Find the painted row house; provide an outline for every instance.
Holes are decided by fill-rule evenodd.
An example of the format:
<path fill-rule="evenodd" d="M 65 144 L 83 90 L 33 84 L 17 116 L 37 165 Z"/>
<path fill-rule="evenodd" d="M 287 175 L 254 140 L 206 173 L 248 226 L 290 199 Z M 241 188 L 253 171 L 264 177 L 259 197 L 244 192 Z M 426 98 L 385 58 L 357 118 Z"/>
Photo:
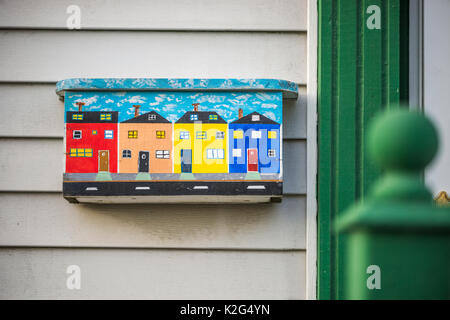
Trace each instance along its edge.
<path fill-rule="evenodd" d="M 239 118 L 229 124 L 228 128 L 230 137 L 229 150 L 230 154 L 229 163 L 229 172 L 232 173 L 258 172 L 263 173 L 279 173 L 281 169 L 280 163 L 281 155 L 280 124 L 256 112 L 251 113 L 244 117 L 241 109 L 239 109 Z"/>
<path fill-rule="evenodd" d="M 226 144 L 227 140 L 227 122 L 215 112 L 205 111 L 198 111 L 198 105 L 196 104 L 193 111 L 186 112 L 174 125 L 174 173 L 227 173 L 228 169 Z"/>
<path fill-rule="evenodd" d="M 119 150 L 119 173 L 172 173 L 172 123 L 154 111 L 140 115 L 139 112 L 140 105 L 135 105 L 135 117 L 131 119 L 124 121 L 119 124 L 120 129 Z"/>
<path fill-rule="evenodd" d="M 256 112 L 243 116 L 243 110 L 239 108 L 238 119 L 228 124 L 216 111 L 198 111 L 198 104 L 194 104 L 194 110 L 186 112 L 180 119 L 172 123 L 154 111 L 139 115 L 139 105 L 135 105 L 134 117 L 118 124 L 118 112 L 81 111 L 82 104 L 80 103 L 78 112 L 67 112 L 66 117 L 66 173 L 95 173 L 99 172 L 124 173 L 245 173 L 249 172 L 268 173 L 280 173 L 281 149 L 280 124 Z"/>
<path fill-rule="evenodd" d="M 79 112 L 66 112 L 66 164 L 65 173 L 83 173 L 106 172 L 116 173 L 118 160 L 117 153 L 117 146 L 118 142 L 117 138 L 118 126 L 118 112 L 114 111 L 82 111 L 82 106 L 85 104 L 80 102 L 78 104 Z"/>

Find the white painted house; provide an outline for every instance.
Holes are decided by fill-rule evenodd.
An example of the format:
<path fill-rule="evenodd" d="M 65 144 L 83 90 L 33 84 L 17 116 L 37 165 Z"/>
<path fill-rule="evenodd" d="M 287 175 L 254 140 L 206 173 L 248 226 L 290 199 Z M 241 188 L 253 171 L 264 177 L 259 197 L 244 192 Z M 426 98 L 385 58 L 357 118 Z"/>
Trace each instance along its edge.
<path fill-rule="evenodd" d="M 0 2 L 0 147 L 0 205 L 0 298 L 116 299 L 302 299 L 315 297 L 315 108 L 315 49 L 316 9 L 314 0 L 308 8 L 308 0 L 217 0 L 121 0 L 113 3 L 97 0 L 43 0 L 37 1 L 9 0 Z M 62 196 L 64 106 L 55 93 L 55 82 L 73 77 L 220 78 L 270 78 L 290 80 L 298 83 L 300 95 L 297 101 L 284 107 L 284 197 L 281 203 L 249 205 L 96 205 L 70 204 Z M 69 30 L 65 24 L 74 12 L 66 9 L 74 3 L 81 9 L 81 30 Z M 67 285 L 67 268 L 74 265 L 80 267 L 80 290 Z"/>
<path fill-rule="evenodd" d="M 364 2 L 313 0 L 119 0 L 112 2 L 100 0 L 6 0 L 0 2 L 0 266 L 0 299 L 291 299 L 340 298 L 344 281 L 339 282 L 344 251 L 331 235 L 334 217 L 355 199 L 357 187 L 368 187 L 354 176 L 335 183 L 336 172 L 344 167 L 337 161 L 350 150 L 346 172 L 352 175 L 362 167 L 354 165 L 352 155 L 363 150 L 355 134 L 371 114 L 372 109 L 362 110 L 362 96 L 380 98 L 388 88 L 395 101 L 407 78 L 409 101 L 430 116 L 440 130 L 441 151 L 424 175 L 435 196 L 440 192 L 450 194 L 450 93 L 449 0 L 420 0 L 379 2 L 381 7 Z M 136 204 L 102 205 L 69 203 L 62 197 L 64 106 L 55 93 L 56 81 L 70 78 L 110 78 L 267 78 L 289 80 L 299 85 L 299 99 L 283 103 L 283 199 L 281 203 L 259 204 L 196 205 Z M 317 157 L 317 43 L 321 44 L 319 78 L 329 87 L 319 93 L 329 99 L 320 105 L 331 115 L 319 113 L 331 129 L 322 131 L 334 136 L 320 145 L 319 152 L 324 158 Z M 319 197 L 319 217 L 321 234 L 319 268 L 317 273 L 317 211 L 316 197 L 317 165 L 322 159 L 326 162 Z M 330 146 L 338 135 L 354 139 L 345 150 L 345 144 Z M 356 119 L 344 122 L 352 126 L 335 126 L 348 115 Z M 406 77 L 401 63 L 406 56 L 409 64 Z M 402 42 L 405 29 L 408 34 L 408 46 Z M 364 19 L 381 19 L 371 26 Z M 408 10 L 407 20 L 401 13 L 406 5 Z M 69 29 L 76 26 L 79 18 L 81 29 Z M 371 108 L 382 109 L 376 102 Z M 321 38 L 317 41 L 318 24 Z"/>

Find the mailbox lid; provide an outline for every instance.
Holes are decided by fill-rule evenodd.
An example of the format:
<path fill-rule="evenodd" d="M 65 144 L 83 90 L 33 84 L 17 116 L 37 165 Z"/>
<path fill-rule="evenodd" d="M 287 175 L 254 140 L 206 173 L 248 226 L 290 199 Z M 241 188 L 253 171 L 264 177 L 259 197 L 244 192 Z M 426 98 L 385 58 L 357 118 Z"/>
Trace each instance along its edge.
<path fill-rule="evenodd" d="M 176 91 L 180 90 L 189 91 L 281 91 L 283 94 L 283 98 L 290 99 L 296 99 L 298 96 L 298 87 L 296 83 L 290 81 L 275 79 L 207 79 L 182 78 L 74 78 L 58 81 L 56 87 L 56 93 L 63 98 L 65 91 L 111 90 L 112 91 Z"/>

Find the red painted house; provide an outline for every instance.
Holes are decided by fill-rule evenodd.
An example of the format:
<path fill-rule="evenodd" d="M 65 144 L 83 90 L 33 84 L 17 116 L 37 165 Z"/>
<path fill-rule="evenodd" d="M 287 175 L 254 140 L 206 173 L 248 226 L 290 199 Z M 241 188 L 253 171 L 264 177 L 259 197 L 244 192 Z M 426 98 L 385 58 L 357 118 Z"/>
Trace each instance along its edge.
<path fill-rule="evenodd" d="M 118 112 L 114 111 L 80 111 L 76 112 L 66 112 L 66 156 L 65 173 L 89 173 L 106 172 L 117 173 L 117 164 L 118 160 L 117 156 L 118 140 Z"/>

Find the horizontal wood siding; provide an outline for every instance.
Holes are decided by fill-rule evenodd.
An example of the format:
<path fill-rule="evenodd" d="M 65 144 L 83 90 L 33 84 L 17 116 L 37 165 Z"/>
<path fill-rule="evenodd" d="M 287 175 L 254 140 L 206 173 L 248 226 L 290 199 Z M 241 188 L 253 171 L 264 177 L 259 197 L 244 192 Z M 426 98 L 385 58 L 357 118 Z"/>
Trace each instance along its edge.
<path fill-rule="evenodd" d="M 0 2 L 0 108 L 0 167 L 2 171 L 0 186 L 0 299 L 25 298 L 59 298 L 88 299 L 93 298 L 206 299 L 304 299 L 306 283 L 306 98 L 306 44 L 307 0 L 217 0 L 118 0 L 113 5 L 104 0 L 77 0 L 82 12 L 82 29 L 74 32 L 66 29 L 66 8 L 74 2 L 67 0 L 8 0 Z M 172 77 L 279 78 L 296 82 L 300 93 L 298 101 L 285 101 L 283 119 L 284 198 L 281 203 L 242 205 L 161 205 L 102 205 L 70 204 L 62 198 L 64 107 L 54 92 L 56 81 L 71 77 Z M 73 263 L 82 268 L 82 290 L 66 289 L 66 267 Z"/>
<path fill-rule="evenodd" d="M 184 205 L 120 205 L 70 204 L 58 193 L 0 193 L 1 210 L 0 217 L 2 228 L 0 235 L 0 246 L 85 247 L 109 247 L 170 248 L 263 249 L 305 249 L 305 196 L 286 196 L 281 203 L 250 205 L 198 205 L 194 208 Z"/>
<path fill-rule="evenodd" d="M 236 252 L 203 250 L 199 251 L 176 250 L 108 249 L 40 249 L 13 248 L 0 250 L 0 299 L 170 299 L 304 299 L 305 271 L 305 253 L 297 251 L 240 251 Z M 66 267 L 76 264 L 81 268 L 81 290 L 68 290 L 66 286 Z"/>
<path fill-rule="evenodd" d="M 293 81 L 300 84 L 306 84 L 306 44 L 306 33 L 251 33 L 229 32 L 187 32 L 79 31 L 8 30 L 0 32 L 0 42 L 2 46 L 0 53 L 0 81 L 48 81 L 55 82 L 62 79 L 82 77 L 89 78 L 125 77 L 182 78 L 278 78 Z"/>
<path fill-rule="evenodd" d="M 148 30 L 221 30 L 228 31 L 232 30 L 271 31 L 306 31 L 307 19 L 306 13 L 307 7 L 307 0 L 214 0 L 117 0 L 113 2 L 101 0 L 33 0 L 5 0 L 0 3 L 0 28 L 34 28 L 43 29 L 52 28 L 65 29 L 68 16 L 65 11 L 67 7 L 76 3 L 81 9 L 81 29 Z"/>

